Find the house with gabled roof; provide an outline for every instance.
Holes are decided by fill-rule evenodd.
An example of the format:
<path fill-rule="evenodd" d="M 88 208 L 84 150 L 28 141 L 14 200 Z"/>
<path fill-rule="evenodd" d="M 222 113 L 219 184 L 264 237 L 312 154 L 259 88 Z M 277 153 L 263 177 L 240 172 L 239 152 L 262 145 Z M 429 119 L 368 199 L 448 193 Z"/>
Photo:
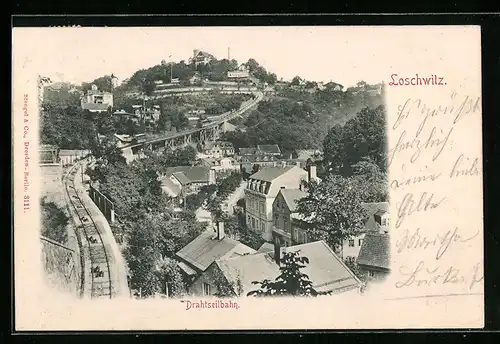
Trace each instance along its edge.
<path fill-rule="evenodd" d="M 303 181 L 308 181 L 308 172 L 295 165 L 293 166 L 275 166 L 264 167 L 249 177 L 247 181 L 247 186 L 245 190 L 246 214 L 246 222 L 249 229 L 261 234 L 265 241 L 272 241 L 272 236 L 273 216 L 272 211 L 273 203 L 278 193 L 282 187 L 293 189 L 299 187 Z"/>
<path fill-rule="evenodd" d="M 211 295 L 213 286 L 206 281 L 208 275 L 204 274 L 214 261 L 227 259 L 247 254 L 255 253 L 256 251 L 238 241 L 228 237 L 225 235 L 223 222 L 218 222 L 214 231 L 205 231 L 176 253 L 176 257 L 179 261 L 178 265 L 184 276 L 185 280 L 189 281 L 188 293 L 202 296 L 207 295 Z"/>
<path fill-rule="evenodd" d="M 197 192 L 202 187 L 206 185 L 215 184 L 215 171 L 209 167 L 205 166 L 178 166 L 176 167 L 170 167 L 166 169 L 166 171 L 159 176 L 163 192 L 173 197 L 179 196 L 181 192 L 186 195 Z"/>
<path fill-rule="evenodd" d="M 254 253 L 231 257 L 227 259 L 216 259 L 203 275 L 206 284 L 213 282 L 208 289 L 212 291 L 212 295 L 217 292 L 217 285 L 214 281 L 213 276 L 219 276 L 218 284 L 223 283 L 232 291 L 231 296 L 245 296 L 251 291 L 258 289 L 260 285 L 252 284 L 266 279 L 273 281 L 280 275 L 280 266 L 275 257 L 281 257 L 284 252 L 293 252 L 298 251 L 300 256 L 307 257 L 310 262 L 300 271 L 307 275 L 312 282 L 313 289 L 317 292 L 329 292 L 336 294 L 351 292 L 358 293 L 363 284 L 356 276 L 328 246 L 324 241 L 318 241 L 284 248 L 277 245 L 264 244 L 262 249 Z"/>
<path fill-rule="evenodd" d="M 368 281 L 377 281 L 384 280 L 390 272 L 390 235 L 387 233 L 382 233 L 372 232 L 366 234 L 358 256 L 356 262 L 361 272 L 364 273 Z"/>

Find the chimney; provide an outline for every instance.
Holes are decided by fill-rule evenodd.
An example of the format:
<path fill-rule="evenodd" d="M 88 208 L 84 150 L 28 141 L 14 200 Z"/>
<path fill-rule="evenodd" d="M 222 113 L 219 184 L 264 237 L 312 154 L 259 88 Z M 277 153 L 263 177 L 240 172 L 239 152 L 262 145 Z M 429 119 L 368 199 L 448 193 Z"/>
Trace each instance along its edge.
<path fill-rule="evenodd" d="M 216 182 L 215 171 L 214 169 L 210 169 L 209 172 L 209 184 L 215 184 Z"/>
<path fill-rule="evenodd" d="M 310 182 L 317 179 L 316 170 L 316 165 L 311 164 L 308 168 L 308 181 Z"/>
<path fill-rule="evenodd" d="M 281 254 L 281 247 L 280 242 L 278 239 L 274 244 L 274 259 L 277 265 L 280 266 Z"/>
<path fill-rule="evenodd" d="M 285 186 L 281 186 L 280 189 L 285 189 L 286 187 Z"/>
<path fill-rule="evenodd" d="M 217 230 L 216 228 L 217 234 L 217 239 L 220 240 L 224 239 L 225 235 L 224 228 L 224 222 L 218 221 L 216 227 L 217 225 Z"/>

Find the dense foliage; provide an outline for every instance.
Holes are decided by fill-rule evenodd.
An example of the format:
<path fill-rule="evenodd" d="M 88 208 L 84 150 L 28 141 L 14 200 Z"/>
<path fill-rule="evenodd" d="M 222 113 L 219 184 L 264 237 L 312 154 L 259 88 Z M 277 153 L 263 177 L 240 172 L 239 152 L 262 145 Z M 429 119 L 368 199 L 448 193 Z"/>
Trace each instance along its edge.
<path fill-rule="evenodd" d="M 313 283 L 306 274 L 301 271 L 309 262 L 309 258 L 299 255 L 299 251 L 283 253 L 282 257 L 278 257 L 280 260 L 280 273 L 274 281 L 266 279 L 262 281 L 254 281 L 251 283 L 260 285 L 260 289 L 248 292 L 246 296 L 254 296 L 258 297 L 269 296 L 296 296 L 301 297 L 305 296 L 312 297 L 325 294 L 321 292 L 317 292 L 312 288 Z"/>
<path fill-rule="evenodd" d="M 67 239 L 67 227 L 69 220 L 69 218 L 63 210 L 58 205 L 53 202 L 48 201 L 45 197 L 40 199 L 41 213 L 41 235 L 53 240 L 61 243 L 65 243 Z"/>
<path fill-rule="evenodd" d="M 308 195 L 297 202 L 297 212 L 302 215 L 302 219 L 297 221 L 300 226 L 308 232 L 309 236 L 313 241 L 318 240 L 323 240 L 329 244 L 331 248 L 338 248 L 342 241 L 354 235 L 363 228 L 366 217 L 366 212 L 361 205 L 362 200 L 359 193 L 358 186 L 353 178 L 345 178 L 339 175 L 329 175 L 320 182 L 322 183 L 312 182 L 307 183 Z"/>
<path fill-rule="evenodd" d="M 325 162 L 333 173 L 340 173 L 344 175 L 352 175 L 352 170 L 354 165 L 360 162 L 363 158 L 367 158 L 374 162 L 382 172 L 386 172 L 387 148 L 386 119 L 385 106 L 380 106 L 374 109 L 366 108 L 362 109 L 356 116 L 348 121 L 344 126 L 336 125 L 332 127 L 323 141 Z"/>

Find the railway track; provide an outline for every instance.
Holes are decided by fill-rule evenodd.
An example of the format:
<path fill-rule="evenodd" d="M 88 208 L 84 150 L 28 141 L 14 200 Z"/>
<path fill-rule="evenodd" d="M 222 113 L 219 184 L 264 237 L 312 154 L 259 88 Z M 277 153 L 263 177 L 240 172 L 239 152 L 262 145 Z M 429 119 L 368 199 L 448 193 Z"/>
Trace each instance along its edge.
<path fill-rule="evenodd" d="M 83 234 L 82 243 L 83 252 L 87 251 L 90 264 L 90 271 L 85 271 L 84 275 L 86 280 L 90 275 L 90 294 L 91 298 L 113 298 L 113 286 L 110 269 L 112 256 L 109 249 L 105 244 L 99 229 L 77 191 L 75 182 L 81 162 L 77 162 L 64 174 L 63 179 L 64 186 L 71 206 L 78 218 L 80 223 L 81 234 Z"/>

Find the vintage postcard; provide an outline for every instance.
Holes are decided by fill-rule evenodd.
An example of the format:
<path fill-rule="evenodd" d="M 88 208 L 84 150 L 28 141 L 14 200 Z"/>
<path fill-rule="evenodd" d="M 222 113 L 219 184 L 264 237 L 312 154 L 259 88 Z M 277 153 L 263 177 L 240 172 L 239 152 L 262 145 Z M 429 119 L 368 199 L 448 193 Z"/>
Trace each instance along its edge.
<path fill-rule="evenodd" d="M 387 26 L 287 27 L 131 27 L 13 28 L 13 86 L 15 310 L 15 330 L 159 330 L 480 328 L 484 326 L 481 54 L 479 26 Z"/>

